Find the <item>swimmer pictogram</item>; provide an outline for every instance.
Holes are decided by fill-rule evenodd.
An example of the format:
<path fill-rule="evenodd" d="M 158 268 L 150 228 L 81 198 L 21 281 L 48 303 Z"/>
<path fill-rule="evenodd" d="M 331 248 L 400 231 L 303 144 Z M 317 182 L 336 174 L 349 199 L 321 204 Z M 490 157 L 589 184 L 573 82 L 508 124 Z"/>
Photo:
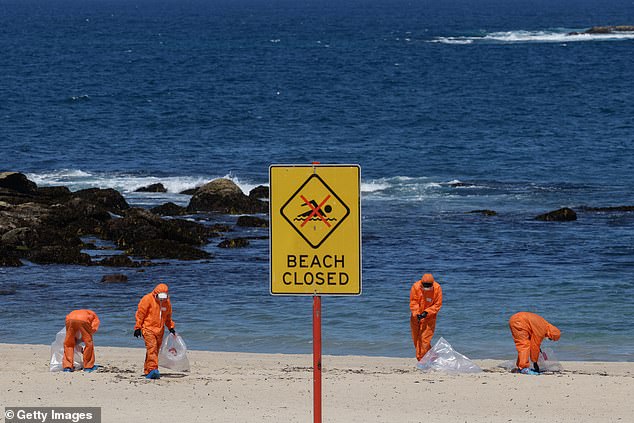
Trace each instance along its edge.
<path fill-rule="evenodd" d="M 328 238 L 350 213 L 350 209 L 319 175 L 313 173 L 297 190 L 281 208 L 280 212 L 285 219 L 312 248 L 317 248 Z"/>

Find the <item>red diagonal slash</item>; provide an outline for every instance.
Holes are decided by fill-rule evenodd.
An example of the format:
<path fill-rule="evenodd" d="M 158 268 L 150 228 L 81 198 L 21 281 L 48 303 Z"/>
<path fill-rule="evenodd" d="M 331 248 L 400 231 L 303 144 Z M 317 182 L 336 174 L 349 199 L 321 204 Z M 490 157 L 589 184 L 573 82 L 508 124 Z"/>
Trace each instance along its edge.
<path fill-rule="evenodd" d="M 313 207 L 309 200 L 302 195 L 300 195 L 301 199 L 304 201 L 306 205 L 312 209 L 312 212 L 300 226 L 302 227 L 314 216 L 318 216 L 322 222 L 326 224 L 328 228 L 331 226 L 328 222 L 320 212 L 321 208 L 328 200 L 332 196 L 328 195 L 317 207 Z"/>

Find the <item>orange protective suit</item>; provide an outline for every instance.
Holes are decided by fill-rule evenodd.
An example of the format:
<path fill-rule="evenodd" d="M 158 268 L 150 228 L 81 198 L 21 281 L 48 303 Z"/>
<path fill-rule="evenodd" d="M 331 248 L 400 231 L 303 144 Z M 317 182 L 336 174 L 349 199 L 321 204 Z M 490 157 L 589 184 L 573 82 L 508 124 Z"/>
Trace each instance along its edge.
<path fill-rule="evenodd" d="M 94 367 L 95 358 L 94 351 L 94 346 L 92 336 L 98 330 L 100 323 L 98 316 L 91 310 L 82 309 L 80 310 L 75 310 L 68 314 L 65 319 L 66 335 L 64 342 L 63 368 L 74 368 L 74 350 L 76 342 L 76 333 L 80 331 L 85 346 L 83 354 L 83 368 L 88 369 Z"/>
<path fill-rule="evenodd" d="M 165 284 L 158 284 L 152 292 L 147 294 L 140 300 L 136 314 L 136 323 L 134 329 L 141 329 L 146 347 L 146 355 L 144 367 L 144 372 L 146 375 L 153 370 L 158 369 L 158 357 L 159 349 L 163 340 L 164 328 L 166 326 L 170 329 L 174 328 L 175 324 L 172 320 L 172 308 L 169 298 L 160 301 L 157 296 L 160 293 L 168 294 L 168 286 Z"/>
<path fill-rule="evenodd" d="M 431 341 L 433 337 L 435 329 L 437 315 L 442 306 L 442 290 L 431 274 L 426 273 L 423 278 L 412 285 L 410 292 L 410 309 L 411 311 L 410 322 L 412 337 L 416 352 L 416 357 L 418 361 L 431 349 Z M 427 311 L 427 316 L 419 321 L 417 316 Z M 432 283 L 432 287 L 424 290 L 423 283 Z"/>
<path fill-rule="evenodd" d="M 547 321 L 542 317 L 536 314 L 528 312 L 518 312 L 509 319 L 509 325 L 518 353 L 516 364 L 519 369 L 529 368 L 530 364 L 529 359 L 535 363 L 538 361 L 541 343 L 545 337 L 555 341 L 560 339 L 561 333 L 559 329 Z"/>

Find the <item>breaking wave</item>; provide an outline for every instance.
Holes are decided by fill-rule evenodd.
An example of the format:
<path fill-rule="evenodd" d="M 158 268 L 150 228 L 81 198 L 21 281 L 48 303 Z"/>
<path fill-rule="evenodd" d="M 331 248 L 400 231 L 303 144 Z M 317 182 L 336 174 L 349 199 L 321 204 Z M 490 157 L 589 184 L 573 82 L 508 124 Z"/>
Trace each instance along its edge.
<path fill-rule="evenodd" d="M 553 30 L 530 31 L 522 30 L 486 33 L 482 35 L 472 36 L 436 37 L 428 41 L 435 43 L 461 45 L 480 43 L 559 43 L 597 41 L 611 41 L 634 40 L 634 32 L 618 32 L 607 34 L 589 34 L 569 29 L 557 29 Z"/>

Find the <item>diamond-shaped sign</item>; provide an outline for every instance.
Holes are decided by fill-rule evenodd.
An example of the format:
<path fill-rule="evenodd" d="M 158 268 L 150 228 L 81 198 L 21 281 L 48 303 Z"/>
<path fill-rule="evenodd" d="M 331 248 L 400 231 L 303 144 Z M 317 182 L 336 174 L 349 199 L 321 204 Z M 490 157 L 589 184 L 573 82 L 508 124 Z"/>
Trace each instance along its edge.
<path fill-rule="evenodd" d="M 334 232 L 350 213 L 350 209 L 318 174 L 312 174 L 299 188 L 280 209 L 280 213 L 285 219 L 312 248 L 316 249 Z"/>

